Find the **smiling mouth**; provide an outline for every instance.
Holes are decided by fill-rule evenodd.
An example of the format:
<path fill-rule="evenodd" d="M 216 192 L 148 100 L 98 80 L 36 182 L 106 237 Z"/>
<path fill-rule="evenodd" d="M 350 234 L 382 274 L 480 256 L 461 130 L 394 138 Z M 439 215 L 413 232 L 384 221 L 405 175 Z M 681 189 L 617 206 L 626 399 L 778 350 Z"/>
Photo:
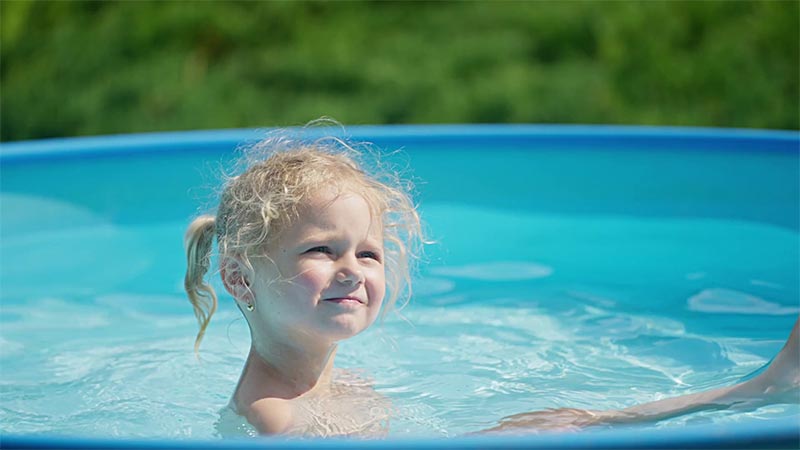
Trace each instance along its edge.
<path fill-rule="evenodd" d="M 324 299 L 324 301 L 329 302 L 343 304 L 365 304 L 359 298 L 347 296 L 348 297 L 340 297 Z"/>

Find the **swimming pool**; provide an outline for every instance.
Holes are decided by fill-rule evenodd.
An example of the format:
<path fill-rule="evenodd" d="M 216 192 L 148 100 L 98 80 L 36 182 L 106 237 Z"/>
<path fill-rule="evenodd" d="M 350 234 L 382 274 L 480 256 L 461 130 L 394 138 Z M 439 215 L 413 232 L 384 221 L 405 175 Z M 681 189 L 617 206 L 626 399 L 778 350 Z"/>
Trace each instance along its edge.
<path fill-rule="evenodd" d="M 349 135 L 387 149 L 404 148 L 396 162 L 412 167 L 422 213 L 436 243 L 427 250 L 413 303 L 402 312 L 408 322 L 394 316 L 341 348 L 339 364 L 361 369 L 398 408 L 389 442 L 320 441 L 323 446 L 502 447 L 798 447 L 798 405 L 779 405 L 745 413 L 700 413 L 648 426 L 592 430 L 575 434 L 483 438 L 458 436 L 487 427 L 504 415 L 551 407 L 613 408 L 733 382 L 762 366 L 781 346 L 798 312 L 800 211 L 797 132 L 607 127 L 433 126 L 429 127 L 352 127 Z M 234 130 L 72 139 L 3 144 L 0 267 L 3 445 L 83 446 L 197 446 L 207 441 L 216 446 L 309 445 L 305 442 L 218 440 L 213 423 L 233 388 L 245 349 L 246 329 L 225 296 L 202 348 L 202 365 L 191 354 L 196 322 L 180 288 L 183 270 L 182 232 L 199 207 L 210 204 L 218 166 L 230 160 L 232 148 L 260 136 L 256 130 Z"/>

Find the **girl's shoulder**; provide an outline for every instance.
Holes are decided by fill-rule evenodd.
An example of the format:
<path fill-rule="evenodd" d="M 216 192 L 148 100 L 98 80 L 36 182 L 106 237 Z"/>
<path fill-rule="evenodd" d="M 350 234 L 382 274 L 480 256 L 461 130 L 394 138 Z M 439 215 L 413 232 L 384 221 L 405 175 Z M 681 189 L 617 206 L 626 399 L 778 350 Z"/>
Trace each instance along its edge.
<path fill-rule="evenodd" d="M 291 400 L 276 398 L 260 398 L 251 403 L 237 408 L 232 401 L 221 413 L 221 419 L 218 428 L 221 434 L 231 435 L 280 434 L 287 432 L 292 426 L 294 419 L 294 407 Z M 234 417 L 238 420 L 230 420 Z M 247 424 L 246 428 L 241 426 Z M 220 426 L 224 429 L 224 433 Z"/>
<path fill-rule="evenodd" d="M 278 398 L 262 398 L 249 405 L 244 415 L 251 424 L 262 434 L 279 434 L 284 433 L 293 425 L 293 406 L 292 401 Z"/>
<path fill-rule="evenodd" d="M 372 381 L 358 372 L 336 369 L 330 388 L 314 393 L 305 395 L 292 399 L 284 399 L 273 397 L 260 398 L 250 403 L 235 406 L 233 400 L 229 406 L 230 412 L 239 418 L 238 422 L 232 421 L 224 427 L 229 432 L 219 432 L 225 435 L 281 434 L 285 436 L 367 436 L 378 437 L 386 435 L 392 407 L 389 399 L 374 390 Z M 242 421 L 248 425 L 242 428 Z"/>

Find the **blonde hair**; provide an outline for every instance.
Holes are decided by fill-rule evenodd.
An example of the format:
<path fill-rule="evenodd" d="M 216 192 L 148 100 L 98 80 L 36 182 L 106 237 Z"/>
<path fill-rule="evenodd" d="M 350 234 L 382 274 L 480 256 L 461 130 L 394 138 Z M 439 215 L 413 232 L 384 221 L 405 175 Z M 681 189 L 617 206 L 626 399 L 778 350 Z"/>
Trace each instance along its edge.
<path fill-rule="evenodd" d="M 391 309 L 400 297 L 406 303 L 411 295 L 411 274 L 422 240 L 420 220 L 411 198 L 411 183 L 402 181 L 395 170 L 384 170 L 376 155 L 366 149 L 361 152 L 338 138 L 325 138 L 311 141 L 289 137 L 285 132 L 274 132 L 271 136 L 247 150 L 243 162 L 246 168 L 240 175 L 228 177 L 224 185 L 216 215 L 201 215 L 190 224 L 185 236 L 187 267 L 184 286 L 200 326 L 195 343 L 196 352 L 218 304 L 216 292 L 204 279 L 211 266 L 213 240 L 216 235 L 219 255 L 237 255 L 245 264 L 250 265 L 249 255 L 263 250 L 298 218 L 298 209 L 323 187 L 358 193 L 365 198 L 375 216 L 380 217 L 383 228 L 386 277 L 388 296 L 382 314 Z M 371 175 L 365 171 L 365 156 L 372 156 Z"/>

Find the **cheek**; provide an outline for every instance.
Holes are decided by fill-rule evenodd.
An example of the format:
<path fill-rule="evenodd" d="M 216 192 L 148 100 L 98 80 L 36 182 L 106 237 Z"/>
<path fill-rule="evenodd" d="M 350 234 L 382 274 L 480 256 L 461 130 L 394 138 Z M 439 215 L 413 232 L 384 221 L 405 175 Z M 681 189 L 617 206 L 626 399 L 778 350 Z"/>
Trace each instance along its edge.
<path fill-rule="evenodd" d="M 300 290 L 302 294 L 314 297 L 318 295 L 323 290 L 327 288 L 331 278 L 326 272 L 326 271 L 319 268 L 308 268 L 302 270 L 288 282 L 289 289 Z"/>
<path fill-rule="evenodd" d="M 380 305 L 384 299 L 386 291 L 385 272 L 382 270 L 376 270 L 374 274 L 370 278 L 369 295 L 371 300 L 375 302 Z"/>

